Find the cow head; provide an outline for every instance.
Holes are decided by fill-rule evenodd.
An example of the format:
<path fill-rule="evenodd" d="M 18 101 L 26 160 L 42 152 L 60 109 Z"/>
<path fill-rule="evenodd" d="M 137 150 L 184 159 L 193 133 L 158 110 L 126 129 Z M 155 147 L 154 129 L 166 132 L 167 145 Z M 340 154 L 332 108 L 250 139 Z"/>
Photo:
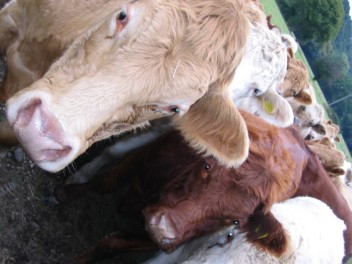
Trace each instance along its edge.
<path fill-rule="evenodd" d="M 315 103 L 309 104 L 304 104 L 298 101 L 293 98 L 287 98 L 288 101 L 292 108 L 294 116 L 295 116 L 295 122 L 298 126 L 302 128 L 307 127 L 314 127 L 315 130 L 318 131 L 318 127 L 319 123 L 322 127 L 323 109 L 320 105 L 319 105 Z"/>
<path fill-rule="evenodd" d="M 242 60 L 237 68 L 233 79 L 230 86 L 230 93 L 233 100 L 238 108 L 256 115 L 270 123 L 281 127 L 285 127 L 291 125 L 293 121 L 293 115 L 292 110 L 287 101 L 276 92 L 277 85 L 282 82 L 286 74 L 287 62 L 287 54 L 286 47 L 282 42 L 280 37 L 266 27 L 256 24 L 251 27 L 247 48 Z"/>
<path fill-rule="evenodd" d="M 197 154 L 183 143 L 180 137 L 169 138 L 164 141 L 162 150 L 163 158 L 157 166 L 167 169 L 162 174 L 154 177 L 166 179 L 166 183 L 161 190 L 158 203 L 147 206 L 143 211 L 146 223 L 146 228 L 154 241 L 164 250 L 171 250 L 186 241 L 206 233 L 214 231 L 224 226 L 235 224 L 239 228 L 247 232 L 248 239 L 267 249 L 280 254 L 286 249 L 287 239 L 281 226 L 269 211 L 272 204 L 277 198 L 283 180 L 279 171 L 275 177 L 273 171 L 267 172 L 264 158 L 254 153 L 250 154 L 247 160 L 237 169 L 227 168 L 211 157 L 206 158 Z M 170 145 L 171 151 L 167 151 L 165 145 Z M 159 156 L 157 153 L 153 153 L 153 157 Z"/>
<path fill-rule="evenodd" d="M 308 104 L 312 102 L 311 98 L 308 91 L 309 89 L 309 80 L 308 71 L 303 62 L 299 60 L 294 57 L 292 49 L 288 48 L 287 65 L 287 72 L 285 77 L 282 83 L 277 87 L 277 91 L 284 97 L 294 97 L 304 103 Z"/>
<path fill-rule="evenodd" d="M 258 96 L 266 92 L 269 88 L 276 89 L 278 84 L 283 81 L 286 73 L 287 63 L 287 54 L 286 47 L 282 42 L 279 36 L 262 25 L 257 24 L 251 26 L 246 51 L 237 69 L 230 87 L 231 96 L 235 103 L 240 99 L 254 96 Z"/>
<path fill-rule="evenodd" d="M 78 37 L 55 63 L 50 68 L 43 77 L 9 99 L 7 103 L 7 113 L 9 122 L 28 153 L 41 168 L 51 171 L 59 171 L 96 141 L 129 130 L 145 125 L 147 121 L 165 115 L 176 114 L 183 117 L 179 120 L 180 127 L 191 144 L 201 150 L 205 150 L 230 167 L 238 165 L 247 157 L 249 142 L 245 124 L 228 95 L 227 86 L 244 52 L 248 28 L 248 22 L 241 10 L 245 4 L 240 0 L 174 1 L 143 0 L 133 1 L 111 0 L 111 14 L 101 18 L 101 22 Z M 212 111 L 203 109 L 223 107 L 220 117 L 212 114 L 206 115 Z M 192 104 L 191 114 L 185 114 Z"/>

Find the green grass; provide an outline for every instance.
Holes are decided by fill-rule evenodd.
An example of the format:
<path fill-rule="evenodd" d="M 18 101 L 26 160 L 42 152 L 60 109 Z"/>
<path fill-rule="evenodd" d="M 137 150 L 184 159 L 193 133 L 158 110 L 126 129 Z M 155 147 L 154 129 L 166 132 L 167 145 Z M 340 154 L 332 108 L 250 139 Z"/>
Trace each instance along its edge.
<path fill-rule="evenodd" d="M 261 2 L 267 15 L 272 15 L 272 23 L 280 28 L 284 33 L 288 33 L 292 35 L 281 13 L 275 0 L 261 0 Z M 295 55 L 299 59 L 303 61 L 307 67 L 309 74 L 310 82 L 313 86 L 317 100 L 322 106 L 327 105 L 327 102 L 325 97 L 321 90 L 321 89 L 317 81 L 313 81 L 314 75 L 304 54 L 300 47 Z M 336 143 L 336 147 L 342 151 L 343 151 L 348 161 L 352 162 L 352 157 L 342 136 L 340 134 L 341 141 L 340 143 Z M 352 264 L 352 261 L 348 263 Z M 329 118 L 328 116 L 325 117 Z"/>

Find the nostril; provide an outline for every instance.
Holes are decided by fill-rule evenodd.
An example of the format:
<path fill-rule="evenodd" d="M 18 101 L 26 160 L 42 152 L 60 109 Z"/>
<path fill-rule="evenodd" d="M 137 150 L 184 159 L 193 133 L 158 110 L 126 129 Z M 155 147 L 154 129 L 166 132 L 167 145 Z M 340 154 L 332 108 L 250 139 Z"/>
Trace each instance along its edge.
<path fill-rule="evenodd" d="M 67 155 L 71 152 L 72 148 L 69 146 L 62 146 L 62 149 L 50 149 L 42 150 L 41 153 L 47 158 L 45 159 L 51 160 L 55 160 L 59 159 L 59 158 Z"/>
<path fill-rule="evenodd" d="M 32 99 L 27 105 L 21 108 L 20 109 L 18 112 L 17 117 L 15 121 L 17 127 L 25 127 L 29 125 L 35 112 L 37 108 L 39 108 L 42 103 L 42 101 L 38 98 L 34 99 Z"/>

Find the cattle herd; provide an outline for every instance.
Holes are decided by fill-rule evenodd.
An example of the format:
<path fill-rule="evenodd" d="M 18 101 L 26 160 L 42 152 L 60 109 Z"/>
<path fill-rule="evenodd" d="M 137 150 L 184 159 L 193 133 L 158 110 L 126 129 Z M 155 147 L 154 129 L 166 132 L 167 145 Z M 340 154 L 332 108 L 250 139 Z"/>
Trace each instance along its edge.
<path fill-rule="evenodd" d="M 7 119 L 0 122 L 0 144 L 6 146 L 21 144 L 33 161 L 44 170 L 56 172 L 66 167 L 95 142 L 117 135 L 115 144 L 56 187 L 54 193 L 56 200 L 62 203 L 73 201 L 89 192 L 106 193 L 124 189 L 118 210 L 145 224 L 145 233 L 138 235 L 119 232 L 105 236 L 90 249 L 75 257 L 69 256 L 67 263 L 94 263 L 123 252 L 162 250 L 146 263 L 324 263 L 329 264 L 347 262 L 352 255 L 352 168 L 342 152 L 336 149 L 334 142 L 339 140 L 339 127 L 325 117 L 324 109 L 317 103 L 305 64 L 294 56 L 298 46 L 294 39 L 272 24 L 258 0 L 94 0 L 90 1 L 72 0 L 10 0 L 0 12 L 0 53 L 7 57 L 7 71 L 0 90 L 0 101 L 6 103 Z"/>

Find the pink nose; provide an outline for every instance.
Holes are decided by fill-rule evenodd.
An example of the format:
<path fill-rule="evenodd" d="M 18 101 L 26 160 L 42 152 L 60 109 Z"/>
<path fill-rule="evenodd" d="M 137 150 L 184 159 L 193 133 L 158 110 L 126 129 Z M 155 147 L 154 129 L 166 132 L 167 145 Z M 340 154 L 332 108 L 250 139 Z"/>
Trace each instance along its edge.
<path fill-rule="evenodd" d="M 40 98 L 33 98 L 19 108 L 15 120 L 10 120 L 12 126 L 19 140 L 27 152 L 36 163 L 52 162 L 68 155 L 71 151 L 71 147 L 65 143 L 63 129 L 61 125 L 45 106 L 45 105 Z"/>
<path fill-rule="evenodd" d="M 150 210 L 147 208 L 143 211 L 146 223 L 146 228 L 153 240 L 164 250 L 168 250 L 173 247 L 174 247 L 177 239 L 177 230 L 174 223 L 170 217 L 167 213 L 160 210 L 158 211 Z"/>

